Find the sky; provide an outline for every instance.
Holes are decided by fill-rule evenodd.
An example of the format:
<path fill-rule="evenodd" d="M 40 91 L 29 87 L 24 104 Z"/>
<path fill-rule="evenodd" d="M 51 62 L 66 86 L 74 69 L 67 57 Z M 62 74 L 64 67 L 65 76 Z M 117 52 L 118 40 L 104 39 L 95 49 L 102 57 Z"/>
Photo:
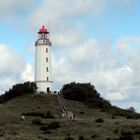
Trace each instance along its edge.
<path fill-rule="evenodd" d="M 140 11 L 140 0 L 59 0 L 59 2 L 56 0 L 26 0 L 22 1 L 16 0 L 0 0 L 0 76 L 0 93 L 2 94 L 14 85 L 14 84 L 34 80 L 34 62 L 35 42 L 38 38 L 37 33 L 41 26 L 45 25 L 50 32 L 50 38 L 52 42 L 52 60 L 53 86 L 53 90 L 60 90 L 64 84 L 75 81 L 76 82 L 81 82 L 93 84 L 102 97 L 110 101 L 114 105 L 124 108 L 128 108 L 132 106 L 140 113 L 140 62 L 140 27 L 139 29 L 140 21 L 139 15 Z"/>

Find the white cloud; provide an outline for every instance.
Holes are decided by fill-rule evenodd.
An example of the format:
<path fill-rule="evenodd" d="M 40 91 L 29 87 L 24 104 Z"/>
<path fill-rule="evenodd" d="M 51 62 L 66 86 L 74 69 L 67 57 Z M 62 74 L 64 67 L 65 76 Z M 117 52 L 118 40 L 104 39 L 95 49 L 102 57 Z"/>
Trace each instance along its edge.
<path fill-rule="evenodd" d="M 5 23 L 4 24 L 10 23 L 10 26 L 14 26 L 13 25 L 19 28 L 21 28 L 21 24 L 22 25 L 28 24 L 27 21 L 30 16 L 29 12 L 30 13 L 32 13 L 35 8 L 36 5 L 37 7 L 37 2 L 33 0 L 25 0 L 21 1 L 17 0 L 0 0 L 0 15 L 1 23 Z M 25 18 L 26 16 L 26 20 Z"/>
<path fill-rule="evenodd" d="M 8 89 L 10 87 L 14 84 L 20 81 L 21 81 L 21 74 L 23 70 L 24 72 L 25 64 L 25 63 L 23 59 L 12 47 L 6 45 L 2 45 L 1 43 L 0 48 L 0 54 L 1 52 L 0 59 L 0 82 L 1 80 L 0 85 L 0 89 L 1 93 Z"/>
<path fill-rule="evenodd" d="M 126 94 L 125 96 L 119 92 L 111 92 L 113 93 L 108 93 L 106 97 L 106 99 L 113 101 L 122 101 L 128 98 Z"/>
<path fill-rule="evenodd" d="M 95 85 L 95 86 L 102 96 L 109 100 L 117 105 L 124 107 L 131 104 L 131 100 L 133 96 L 133 102 L 137 102 L 135 98 L 139 98 L 140 82 L 139 70 L 140 68 L 139 62 L 140 58 L 138 53 L 139 47 L 139 37 L 126 37 L 121 39 L 122 41 L 119 40 L 115 42 L 110 46 L 114 45 L 116 51 L 112 51 L 110 47 L 107 47 L 106 41 L 102 42 L 96 39 L 91 39 L 83 41 L 80 45 L 76 46 L 71 46 L 67 49 L 65 51 L 67 57 L 59 56 L 53 56 L 53 63 L 55 87 L 60 88 L 63 84 L 74 81 L 81 82 L 90 82 Z M 121 46 L 125 43 L 127 44 L 122 50 Z M 132 59 L 127 59 L 123 56 L 125 56 Z M 125 101 L 125 105 L 121 104 Z M 131 44 L 135 44 L 134 46 Z M 61 48 L 59 51 L 61 52 Z"/>
<path fill-rule="evenodd" d="M 21 75 L 21 79 L 24 81 L 34 81 L 34 73 L 32 67 L 32 65 L 30 64 L 26 64 L 26 68 L 25 69 Z"/>
<path fill-rule="evenodd" d="M 20 82 L 31 81 L 33 81 L 33 70 L 31 65 L 25 63 L 24 57 L 20 56 L 21 55 L 17 52 L 11 47 L 7 45 L 2 45 L 1 43 L 0 48 L 0 54 L 1 52 L 0 59 L 0 90 L 0 94 L 4 93 L 5 90 L 7 90 L 13 85 Z"/>
<path fill-rule="evenodd" d="M 51 25 L 55 31 L 55 33 L 60 31 L 61 30 L 66 31 L 64 29 L 66 25 L 69 25 L 68 28 L 72 29 L 73 26 L 80 18 L 81 17 L 85 18 L 86 16 L 89 17 L 92 15 L 93 16 L 98 16 L 101 14 L 103 14 L 106 7 L 106 4 L 104 0 L 86 0 L 88 1 L 82 0 L 71 1 L 65 0 L 59 0 L 59 2 L 56 2 L 56 0 L 44 0 L 36 9 L 32 14 L 30 19 L 30 23 L 32 27 L 36 27 L 37 28 L 43 24 L 47 25 L 49 24 L 49 20 L 51 21 Z M 35 23 L 37 24 L 34 24 Z M 52 32 L 53 34 L 53 31 Z"/>
<path fill-rule="evenodd" d="M 0 54 L 1 52 L 0 59 L 0 64 L 1 66 L 0 71 L 1 77 L 6 76 L 12 76 L 14 72 L 15 75 L 16 73 L 16 77 L 20 77 L 18 76 L 21 71 L 22 71 L 24 67 L 20 67 L 20 66 L 24 66 L 24 62 L 22 58 L 13 48 L 6 45 L 0 45 Z"/>

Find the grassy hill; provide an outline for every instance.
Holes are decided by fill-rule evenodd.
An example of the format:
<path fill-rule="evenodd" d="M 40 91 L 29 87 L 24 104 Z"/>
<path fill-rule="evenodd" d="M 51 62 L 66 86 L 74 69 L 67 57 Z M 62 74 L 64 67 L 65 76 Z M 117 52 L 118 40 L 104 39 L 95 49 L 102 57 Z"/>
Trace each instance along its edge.
<path fill-rule="evenodd" d="M 49 116 L 48 118 L 59 118 L 58 107 L 56 106 L 58 106 L 56 97 L 52 95 L 47 95 L 25 94 L 27 95 L 20 96 L 10 100 L 10 101 L 0 104 L 0 140 L 4 139 L 17 140 L 30 140 L 28 139 L 36 140 L 40 138 L 38 137 L 43 135 L 40 129 L 41 126 L 44 125 L 50 121 L 51 121 L 51 119 L 47 120 L 47 112 L 49 115 L 50 113 L 52 117 Z M 20 117 L 21 114 L 26 114 L 25 116 L 25 120 L 21 120 Z"/>
<path fill-rule="evenodd" d="M 57 100 L 56 95 L 42 94 L 27 94 L 12 99 L 7 102 L 0 104 L 0 140 L 58 140 L 98 140 L 125 140 L 123 139 L 129 140 L 133 139 L 135 140 L 139 140 L 140 136 L 140 119 L 129 119 L 122 116 L 118 116 L 112 117 L 112 114 L 109 112 L 104 112 L 103 110 L 90 108 L 86 105 L 81 102 L 69 100 L 66 101 L 71 107 L 76 116 L 77 120 L 75 121 L 67 119 L 60 119 L 60 112 Z M 21 120 L 20 117 L 21 113 L 25 115 L 25 120 Z"/>
<path fill-rule="evenodd" d="M 0 140 L 140 140 L 140 115 L 132 111 L 124 110 L 117 107 L 112 106 L 108 101 L 104 100 L 96 90 L 95 87 L 88 83 L 89 84 L 74 83 L 68 84 L 63 87 L 59 96 L 55 94 L 35 94 L 36 85 L 34 83 L 26 82 L 26 83 L 14 85 L 12 88 L 3 95 L 0 96 Z M 75 115 L 75 119 L 69 119 L 61 116 L 62 110 L 65 109 L 65 113 L 68 114 L 68 106 L 71 112 Z"/>

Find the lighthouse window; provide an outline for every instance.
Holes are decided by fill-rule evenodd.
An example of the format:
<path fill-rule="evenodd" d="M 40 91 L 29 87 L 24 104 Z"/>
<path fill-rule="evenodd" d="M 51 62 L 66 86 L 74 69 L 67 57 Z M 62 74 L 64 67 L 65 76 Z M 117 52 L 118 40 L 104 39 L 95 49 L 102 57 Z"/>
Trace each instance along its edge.
<path fill-rule="evenodd" d="M 48 48 L 46 48 L 46 52 L 48 52 Z"/>
<path fill-rule="evenodd" d="M 49 77 L 47 77 L 47 81 L 49 81 Z"/>
<path fill-rule="evenodd" d="M 46 59 L 46 62 L 48 62 L 48 56 Z"/>
<path fill-rule="evenodd" d="M 47 66 L 46 69 L 47 73 L 49 70 Z"/>

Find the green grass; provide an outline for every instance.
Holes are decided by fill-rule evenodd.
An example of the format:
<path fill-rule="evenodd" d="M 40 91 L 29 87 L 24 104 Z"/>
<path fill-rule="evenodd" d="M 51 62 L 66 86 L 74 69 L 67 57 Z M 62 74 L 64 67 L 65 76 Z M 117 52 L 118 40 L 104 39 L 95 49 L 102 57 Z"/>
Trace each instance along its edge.
<path fill-rule="evenodd" d="M 127 119 L 123 117 L 116 116 L 115 119 L 112 119 L 112 115 L 107 112 L 104 112 L 100 109 L 92 109 L 80 102 L 73 101 L 67 100 L 68 103 L 71 107 L 76 116 L 76 121 L 64 119 L 60 119 L 59 114 L 59 109 L 57 99 L 55 95 L 31 94 L 33 95 L 24 95 L 13 99 L 3 104 L 0 104 L 0 140 L 48 140 L 46 139 L 53 140 L 63 140 L 69 136 L 76 140 L 79 140 L 79 137 L 82 136 L 87 140 L 106 140 L 110 138 L 112 140 L 117 140 L 123 135 L 127 134 L 131 134 L 134 140 L 139 140 L 140 134 L 140 119 Z M 39 116 L 25 116 L 25 120 L 20 120 L 19 114 L 24 113 L 32 113 L 36 112 L 41 114 L 48 112 L 50 110 L 54 117 L 54 119 L 50 119 Z M 102 118 L 103 122 L 97 121 L 97 120 Z"/>
<path fill-rule="evenodd" d="M 71 107 L 76 116 L 76 117 L 85 119 L 89 118 L 87 119 L 92 119 L 93 117 L 93 119 L 97 117 L 98 118 L 100 116 L 104 118 L 111 118 L 112 115 L 109 114 L 105 112 L 102 112 L 101 109 L 96 109 L 90 108 L 86 105 L 81 102 L 69 100 L 67 100 L 68 103 Z"/>

